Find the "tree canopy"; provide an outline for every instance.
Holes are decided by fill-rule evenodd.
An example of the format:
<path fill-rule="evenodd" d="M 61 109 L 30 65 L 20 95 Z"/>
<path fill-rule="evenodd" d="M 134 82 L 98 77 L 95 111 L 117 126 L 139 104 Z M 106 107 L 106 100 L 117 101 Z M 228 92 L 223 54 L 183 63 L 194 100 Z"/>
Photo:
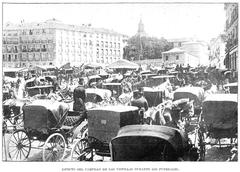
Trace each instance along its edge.
<path fill-rule="evenodd" d="M 136 35 L 136 36 L 131 37 L 128 41 L 128 45 L 124 48 L 124 58 L 132 61 L 133 60 L 138 60 L 153 59 L 157 59 L 162 58 L 162 52 L 170 50 L 172 48 L 172 44 L 167 41 L 166 39 L 162 38 L 159 39 L 154 37 L 141 37 Z"/>

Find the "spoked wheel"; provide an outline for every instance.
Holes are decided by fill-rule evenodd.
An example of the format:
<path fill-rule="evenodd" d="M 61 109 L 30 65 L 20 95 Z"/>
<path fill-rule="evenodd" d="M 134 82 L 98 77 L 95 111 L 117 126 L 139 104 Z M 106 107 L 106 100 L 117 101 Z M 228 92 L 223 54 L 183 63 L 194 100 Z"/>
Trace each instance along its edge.
<path fill-rule="evenodd" d="M 31 143 L 30 139 L 27 134 L 24 130 L 16 130 L 11 136 L 8 143 L 8 154 L 11 160 L 16 161 L 23 161 L 28 158 L 31 148 Z"/>
<path fill-rule="evenodd" d="M 66 146 L 66 142 L 64 137 L 60 133 L 56 133 L 51 135 L 50 135 L 46 141 L 43 147 L 43 161 L 59 161 L 63 158 Z"/>
<path fill-rule="evenodd" d="M 81 139 L 76 142 L 73 147 L 71 153 L 71 161 L 92 161 L 93 159 L 93 149 L 90 148 L 88 141 L 85 137 L 84 139 Z"/>

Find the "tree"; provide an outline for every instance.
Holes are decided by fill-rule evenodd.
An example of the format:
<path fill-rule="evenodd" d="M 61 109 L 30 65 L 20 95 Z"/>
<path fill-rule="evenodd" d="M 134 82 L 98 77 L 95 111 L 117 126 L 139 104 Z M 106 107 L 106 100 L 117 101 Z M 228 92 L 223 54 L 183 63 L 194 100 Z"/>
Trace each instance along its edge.
<path fill-rule="evenodd" d="M 153 59 L 157 59 L 162 58 L 162 52 L 170 50 L 172 48 L 172 44 L 167 41 L 167 40 L 163 38 L 159 39 L 154 37 L 145 37 L 133 36 L 128 40 L 128 44 L 124 49 L 124 58 L 130 60 L 136 60 Z"/>

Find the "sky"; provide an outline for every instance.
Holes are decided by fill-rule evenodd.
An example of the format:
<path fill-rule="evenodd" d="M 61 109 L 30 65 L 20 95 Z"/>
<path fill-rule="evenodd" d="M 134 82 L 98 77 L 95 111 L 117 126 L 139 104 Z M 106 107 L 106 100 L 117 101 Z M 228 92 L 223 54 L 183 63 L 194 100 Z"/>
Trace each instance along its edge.
<path fill-rule="evenodd" d="M 137 4 L 131 3 L 133 4 L 3 4 L 3 23 L 10 22 L 17 24 L 22 20 L 26 22 L 43 22 L 49 19 L 54 18 L 68 24 L 80 25 L 85 24 L 90 24 L 94 27 L 100 27 L 108 29 L 112 29 L 120 33 L 132 36 L 136 34 L 140 18 L 142 18 L 147 35 L 160 38 L 163 37 L 167 39 L 177 38 L 194 37 L 209 42 L 211 38 L 217 37 L 219 34 L 224 32 L 225 14 L 224 5 L 219 3 L 211 4 L 187 4 L 178 4 L 174 3 L 168 4 Z"/>

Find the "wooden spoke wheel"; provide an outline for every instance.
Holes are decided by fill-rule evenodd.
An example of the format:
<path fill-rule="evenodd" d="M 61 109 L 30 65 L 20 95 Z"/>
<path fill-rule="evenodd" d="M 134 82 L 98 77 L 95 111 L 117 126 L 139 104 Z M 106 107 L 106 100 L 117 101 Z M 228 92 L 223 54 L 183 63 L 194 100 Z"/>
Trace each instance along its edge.
<path fill-rule="evenodd" d="M 64 156 L 65 149 L 66 147 L 66 143 L 65 139 L 62 134 L 58 133 L 53 133 L 55 134 L 50 135 L 47 139 L 43 147 L 43 161 L 61 161 Z"/>
<path fill-rule="evenodd" d="M 30 139 L 27 134 L 24 130 L 16 130 L 11 136 L 8 143 L 8 154 L 11 160 L 16 161 L 23 161 L 27 159 L 29 155 L 31 148 L 31 143 Z"/>
<path fill-rule="evenodd" d="M 93 150 L 90 146 L 88 142 L 88 139 L 86 138 L 82 139 L 81 139 L 76 142 L 73 147 L 71 153 L 71 160 L 74 161 L 92 161 L 93 159 Z"/>

